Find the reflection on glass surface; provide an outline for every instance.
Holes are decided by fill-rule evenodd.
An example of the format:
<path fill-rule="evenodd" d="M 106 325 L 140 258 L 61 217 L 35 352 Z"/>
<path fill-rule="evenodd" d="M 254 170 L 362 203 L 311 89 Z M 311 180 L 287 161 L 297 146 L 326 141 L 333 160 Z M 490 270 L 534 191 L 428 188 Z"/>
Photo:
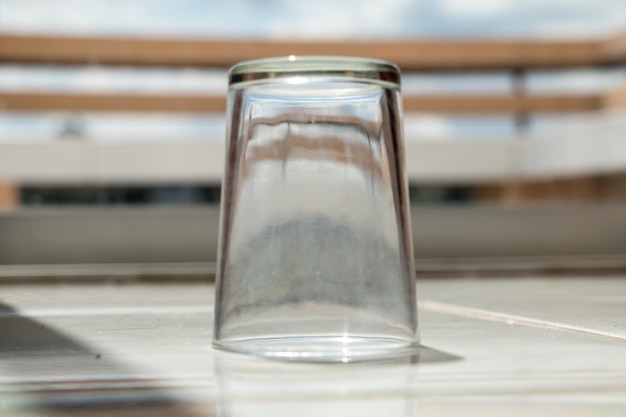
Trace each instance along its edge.
<path fill-rule="evenodd" d="M 409 357 L 399 360 L 369 364 L 323 365 L 284 363 L 258 358 L 221 352 L 216 357 L 216 375 L 218 394 L 218 417 L 294 416 L 306 414 L 313 416 L 416 416 L 417 398 L 413 391 L 417 378 L 416 357 Z"/>

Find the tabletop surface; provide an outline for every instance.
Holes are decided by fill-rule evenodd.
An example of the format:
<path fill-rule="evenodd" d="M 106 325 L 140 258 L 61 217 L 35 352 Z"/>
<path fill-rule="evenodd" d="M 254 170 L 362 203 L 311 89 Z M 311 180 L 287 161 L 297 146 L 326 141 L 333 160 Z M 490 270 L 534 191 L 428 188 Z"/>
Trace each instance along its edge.
<path fill-rule="evenodd" d="M 552 416 L 559 412 L 572 416 L 626 416 L 626 277 L 570 276 L 571 277 L 530 276 L 526 277 L 419 279 L 418 300 L 422 347 L 418 356 L 395 360 L 349 364 L 311 364 L 279 362 L 214 351 L 210 346 L 213 314 L 214 286 L 208 282 L 140 282 L 114 279 L 97 282 L 15 283 L 0 285 L 0 416 L 19 416 L 205 416 L 353 416 L 474 416 Z"/>

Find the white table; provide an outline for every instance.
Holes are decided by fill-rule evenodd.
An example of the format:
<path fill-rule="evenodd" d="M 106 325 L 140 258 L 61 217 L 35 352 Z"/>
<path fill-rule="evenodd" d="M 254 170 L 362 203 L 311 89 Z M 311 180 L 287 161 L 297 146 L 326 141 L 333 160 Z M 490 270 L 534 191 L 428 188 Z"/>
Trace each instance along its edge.
<path fill-rule="evenodd" d="M 626 416 L 626 277 L 548 277 L 531 276 L 514 278 L 418 280 L 420 320 L 423 348 L 418 358 L 380 363 L 320 365 L 285 363 L 214 352 L 210 346 L 213 306 L 213 285 L 205 282 L 137 282 L 113 279 L 89 284 L 63 283 L 17 283 L 0 285 L 0 415 L 5 416 L 231 416 L 522 416 Z"/>

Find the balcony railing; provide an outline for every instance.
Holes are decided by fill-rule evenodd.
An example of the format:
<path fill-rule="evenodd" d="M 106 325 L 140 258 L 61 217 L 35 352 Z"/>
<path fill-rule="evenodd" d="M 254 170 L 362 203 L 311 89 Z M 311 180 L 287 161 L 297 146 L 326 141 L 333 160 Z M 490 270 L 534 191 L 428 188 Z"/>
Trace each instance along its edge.
<path fill-rule="evenodd" d="M 626 63 L 626 34 L 598 40 L 414 40 L 350 42 L 101 38 L 25 36 L 0 34 L 0 63 L 25 65 L 171 67 L 225 68 L 241 60 L 280 55 L 341 55 L 366 56 L 394 61 L 406 73 L 444 73 L 505 72 L 511 76 L 511 91 L 500 94 L 419 94 L 409 91 L 404 94 L 405 114 L 430 113 L 473 117 L 504 116 L 516 121 L 518 141 L 499 140 L 416 142 L 407 144 L 408 174 L 413 183 L 464 183 L 488 187 L 481 195 L 528 196 L 544 195 L 545 185 L 535 186 L 537 182 L 553 181 L 557 189 L 560 182 L 580 178 L 586 184 L 602 175 L 625 172 L 626 150 L 624 113 L 617 109 L 626 107 L 626 86 L 607 92 L 585 93 L 533 93 L 526 88 L 526 75 L 532 71 L 558 71 L 579 68 L 618 68 Z M 218 183 L 222 170 L 223 145 L 219 141 L 133 144 L 129 143 L 61 142 L 0 144 L 0 205 L 14 205 L 17 187 L 26 184 L 112 184 L 189 182 L 194 183 Z M 0 89 L 0 106 L 4 112 L 35 113 L 54 111 L 87 113 L 120 112 L 183 114 L 224 114 L 226 98 L 222 95 L 198 94 L 56 91 Z M 583 114 L 595 115 L 581 118 L 576 134 L 556 132 L 540 134 L 529 133 L 525 128 L 530 118 L 542 114 Z M 570 150 L 595 148 L 595 152 L 561 152 L 565 144 Z"/>

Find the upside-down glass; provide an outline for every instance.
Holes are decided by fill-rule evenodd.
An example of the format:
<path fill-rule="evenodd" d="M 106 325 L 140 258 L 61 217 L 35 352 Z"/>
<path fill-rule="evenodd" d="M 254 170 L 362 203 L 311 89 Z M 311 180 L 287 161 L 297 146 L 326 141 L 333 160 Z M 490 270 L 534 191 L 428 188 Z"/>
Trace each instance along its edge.
<path fill-rule="evenodd" d="M 294 56 L 245 62 L 232 67 L 229 73 L 227 160 L 222 192 L 214 336 L 214 346 L 224 350 L 281 358 L 315 361 L 351 361 L 416 353 L 418 337 L 412 243 L 402 135 L 399 69 L 388 62 L 347 58 Z"/>

